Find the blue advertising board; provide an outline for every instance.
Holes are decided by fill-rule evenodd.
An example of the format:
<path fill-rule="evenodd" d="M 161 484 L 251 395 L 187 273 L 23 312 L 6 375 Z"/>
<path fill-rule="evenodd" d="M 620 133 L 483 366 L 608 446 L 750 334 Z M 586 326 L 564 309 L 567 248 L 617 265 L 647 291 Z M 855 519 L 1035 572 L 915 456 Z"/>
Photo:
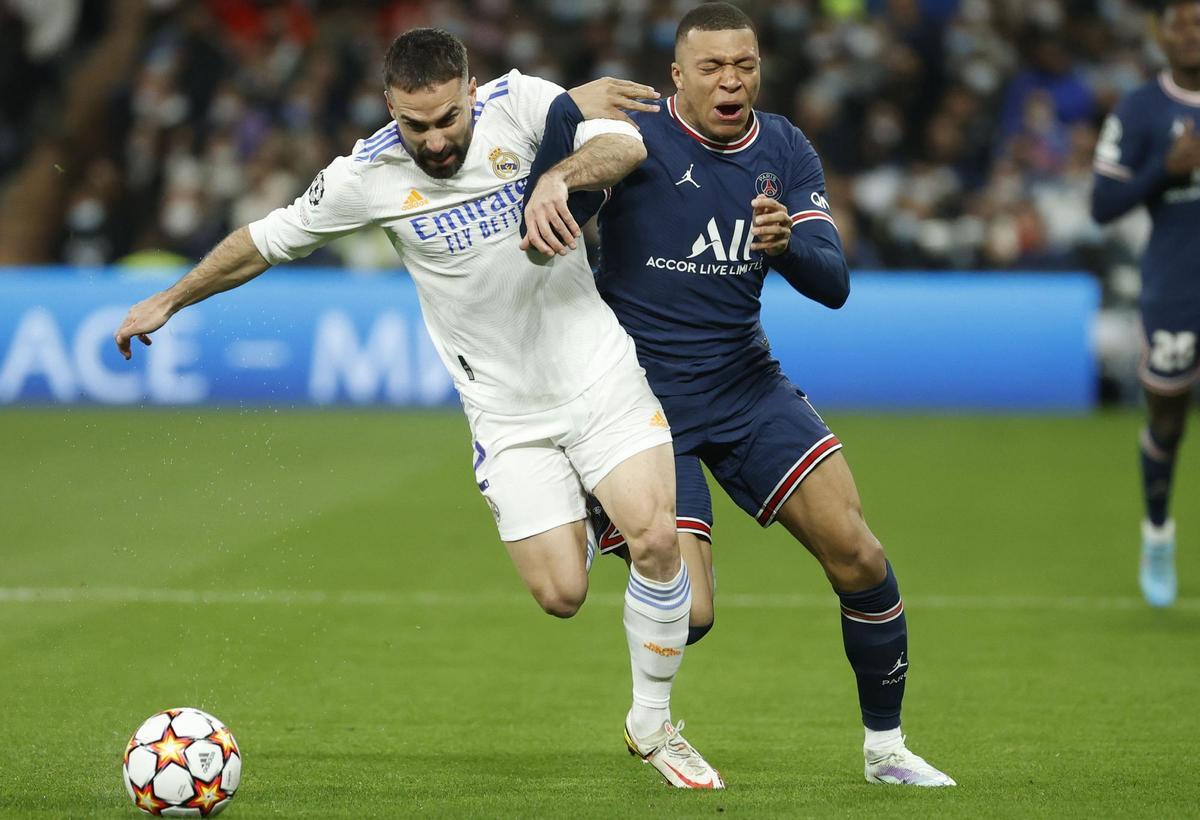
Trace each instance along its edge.
<path fill-rule="evenodd" d="M 223 294 L 177 314 L 146 349 L 136 342 L 133 361 L 122 360 L 111 339 L 129 305 L 162 288 L 168 280 L 54 269 L 0 269 L 0 404 L 82 403 L 124 405 L 268 404 L 281 406 L 336 405 L 432 406 L 456 402 L 456 394 L 424 328 L 414 285 L 407 276 L 358 279 L 341 271 L 273 270 L 231 294 Z M 1081 411 L 1095 404 L 1096 364 L 1089 337 L 1099 302 L 1098 287 L 1087 275 L 945 274 L 856 274 L 849 303 L 841 311 L 829 311 L 795 294 L 778 278 L 769 279 L 763 293 L 763 321 L 775 353 L 788 373 L 824 407 Z"/>

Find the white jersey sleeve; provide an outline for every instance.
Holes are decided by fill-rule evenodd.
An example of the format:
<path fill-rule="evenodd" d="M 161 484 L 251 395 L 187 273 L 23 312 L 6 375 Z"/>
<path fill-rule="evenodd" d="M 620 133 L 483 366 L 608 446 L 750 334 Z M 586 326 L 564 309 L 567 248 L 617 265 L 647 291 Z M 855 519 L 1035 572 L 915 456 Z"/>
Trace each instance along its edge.
<path fill-rule="evenodd" d="M 361 168 L 348 157 L 338 157 L 316 176 L 309 188 L 290 205 L 276 210 L 248 226 L 252 240 L 266 261 L 274 265 L 304 257 L 328 242 L 372 224 L 361 178 Z"/>
<path fill-rule="evenodd" d="M 617 134 L 632 137 L 639 142 L 643 141 L 639 130 L 631 124 L 623 121 L 608 119 L 597 119 L 593 120 L 587 120 L 579 124 L 575 133 L 574 150 L 577 150 L 588 141 L 604 134 Z"/>

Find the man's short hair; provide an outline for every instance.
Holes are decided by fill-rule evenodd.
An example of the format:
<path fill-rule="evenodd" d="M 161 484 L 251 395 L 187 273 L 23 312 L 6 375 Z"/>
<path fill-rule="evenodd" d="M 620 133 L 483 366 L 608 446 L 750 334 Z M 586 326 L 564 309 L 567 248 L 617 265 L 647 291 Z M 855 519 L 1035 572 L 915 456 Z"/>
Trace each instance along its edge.
<path fill-rule="evenodd" d="M 686 13 L 678 25 L 675 41 L 677 47 L 692 30 L 713 31 L 748 29 L 755 33 L 755 27 L 750 17 L 740 9 L 728 3 L 720 2 L 714 2 L 701 5 Z"/>
<path fill-rule="evenodd" d="M 396 38 L 388 49 L 383 65 L 383 77 L 385 89 L 395 87 L 410 92 L 442 84 L 454 79 L 466 79 L 468 70 L 466 51 L 463 45 L 455 36 L 443 30 L 430 28 L 416 28 L 408 31 Z"/>

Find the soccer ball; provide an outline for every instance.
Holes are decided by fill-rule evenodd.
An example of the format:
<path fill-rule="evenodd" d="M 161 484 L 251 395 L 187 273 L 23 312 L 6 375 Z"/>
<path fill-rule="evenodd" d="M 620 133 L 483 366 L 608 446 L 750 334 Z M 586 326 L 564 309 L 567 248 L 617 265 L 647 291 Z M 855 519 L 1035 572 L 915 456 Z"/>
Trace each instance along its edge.
<path fill-rule="evenodd" d="M 232 800 L 240 783 L 242 764 L 241 753 L 232 735 L 222 722 L 211 715 L 194 708 L 176 708 L 157 713 L 141 724 L 128 743 L 124 756 L 123 782 L 136 807 L 146 813 L 159 816 L 205 817 L 217 814 Z"/>

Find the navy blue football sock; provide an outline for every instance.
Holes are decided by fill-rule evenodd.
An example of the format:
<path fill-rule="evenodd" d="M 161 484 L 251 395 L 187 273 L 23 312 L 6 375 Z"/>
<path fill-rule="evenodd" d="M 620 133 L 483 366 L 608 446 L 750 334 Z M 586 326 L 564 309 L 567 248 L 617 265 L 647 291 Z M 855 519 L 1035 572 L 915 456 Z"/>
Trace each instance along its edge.
<path fill-rule="evenodd" d="M 700 641 L 713 627 L 713 623 L 711 623 L 695 626 L 689 626 L 688 635 L 686 645 L 692 645 Z"/>
<path fill-rule="evenodd" d="M 908 667 L 907 626 L 897 582 L 889 562 L 886 577 L 880 585 L 860 592 L 838 594 L 841 601 L 841 620 L 845 652 L 856 675 L 863 722 L 867 728 L 878 731 L 893 729 L 900 725 L 900 713 Z"/>
<path fill-rule="evenodd" d="M 1144 428 L 1140 441 L 1140 457 L 1144 499 L 1148 519 L 1154 526 L 1161 526 L 1166 523 L 1168 516 L 1168 507 L 1175 463 L 1175 457 L 1179 442 L 1178 438 L 1163 440 L 1155 436 L 1149 428 Z"/>

